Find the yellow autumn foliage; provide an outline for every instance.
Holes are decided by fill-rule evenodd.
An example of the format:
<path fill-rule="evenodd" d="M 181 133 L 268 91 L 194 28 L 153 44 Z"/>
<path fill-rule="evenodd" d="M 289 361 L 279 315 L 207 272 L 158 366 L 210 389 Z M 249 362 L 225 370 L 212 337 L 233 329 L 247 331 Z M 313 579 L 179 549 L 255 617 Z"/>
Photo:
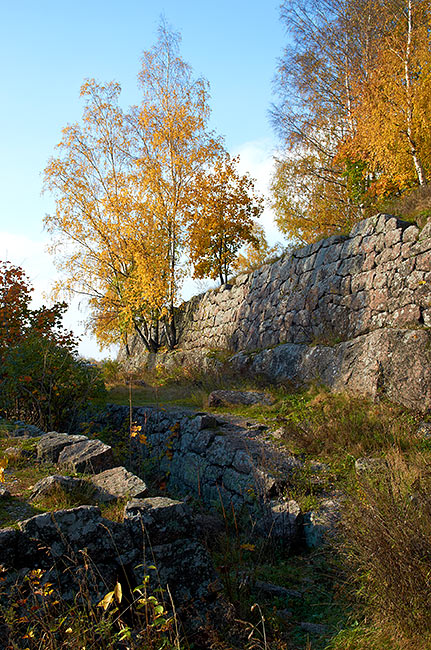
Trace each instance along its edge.
<path fill-rule="evenodd" d="M 179 56 L 180 37 L 161 23 L 157 45 L 143 54 L 139 80 L 142 92 L 142 103 L 125 113 L 119 106 L 120 85 L 114 82 L 103 84 L 88 79 L 82 86 L 81 95 L 85 103 L 82 123 L 65 127 L 57 153 L 45 168 L 45 188 L 56 197 L 56 211 L 44 221 L 53 238 L 52 247 L 58 265 L 64 274 L 59 288 L 88 296 L 92 312 L 91 325 L 101 344 L 116 342 L 120 336 L 125 344 L 130 333 L 138 333 L 148 350 L 157 351 L 162 337 L 172 348 L 176 343 L 175 311 L 182 282 L 191 263 L 197 277 L 207 274 L 211 276 L 222 267 L 225 273 L 243 240 L 249 241 L 252 219 L 260 213 L 260 200 L 253 194 L 251 178 L 239 175 L 221 143 L 208 129 L 209 110 L 207 81 L 193 77 L 191 69 Z"/>

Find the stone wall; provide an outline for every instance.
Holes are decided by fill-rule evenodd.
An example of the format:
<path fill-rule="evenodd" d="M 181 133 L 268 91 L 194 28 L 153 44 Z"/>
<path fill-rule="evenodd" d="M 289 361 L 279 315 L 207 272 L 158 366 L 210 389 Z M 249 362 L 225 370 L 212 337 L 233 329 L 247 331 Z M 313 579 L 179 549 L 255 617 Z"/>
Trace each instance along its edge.
<path fill-rule="evenodd" d="M 190 494 L 208 504 L 242 507 L 247 504 L 253 509 L 260 508 L 283 490 L 290 477 L 301 465 L 300 461 L 289 453 L 272 444 L 270 433 L 266 428 L 252 423 L 248 426 L 233 416 L 214 417 L 205 413 L 197 413 L 188 409 L 148 407 L 133 408 L 133 422 L 140 427 L 139 434 L 145 438 L 143 443 L 138 436 L 131 440 L 133 461 L 137 465 L 130 468 L 146 477 L 159 477 L 171 494 Z M 128 422 L 129 411 L 127 406 L 110 405 L 107 409 L 92 417 L 92 426 L 95 433 L 107 426 L 119 430 Z"/>
<path fill-rule="evenodd" d="M 231 283 L 194 298 L 181 306 L 179 325 L 179 349 L 185 353 L 224 350 L 247 353 L 238 366 L 276 378 L 303 381 L 319 379 L 338 388 L 347 385 L 345 380 L 338 381 L 341 375 L 346 379 L 352 375 L 351 388 L 374 395 L 380 390 L 409 406 L 431 408 L 430 339 L 431 316 L 431 221 L 421 231 L 416 225 L 382 214 L 359 222 L 348 236 L 334 236 L 286 254 L 276 262 L 235 278 Z M 400 390 L 403 382 L 411 385 L 412 396 L 404 399 Z M 332 351 L 324 354 L 310 352 L 310 346 L 330 347 Z M 361 365 L 372 366 L 372 375 L 360 377 Z M 269 350 L 254 363 L 250 363 L 250 355 Z M 419 364 L 412 379 L 405 367 Z M 131 354 L 139 358 L 139 344 L 136 340 Z M 398 357 L 395 373 L 390 363 L 393 354 Z M 399 354 L 405 349 L 408 356 Z M 344 364 L 347 353 L 348 367 Z"/>
<path fill-rule="evenodd" d="M 180 330 L 179 344 L 182 349 L 227 348 L 233 351 L 262 349 L 282 343 L 331 343 L 356 337 L 382 327 L 400 328 L 431 325 L 430 285 L 431 281 L 431 222 L 421 232 L 416 226 L 387 215 L 380 215 L 361 222 L 354 227 L 349 236 L 334 236 L 289 253 L 271 265 L 266 265 L 247 275 L 240 275 L 229 284 L 193 299 L 183 305 L 184 317 Z"/>

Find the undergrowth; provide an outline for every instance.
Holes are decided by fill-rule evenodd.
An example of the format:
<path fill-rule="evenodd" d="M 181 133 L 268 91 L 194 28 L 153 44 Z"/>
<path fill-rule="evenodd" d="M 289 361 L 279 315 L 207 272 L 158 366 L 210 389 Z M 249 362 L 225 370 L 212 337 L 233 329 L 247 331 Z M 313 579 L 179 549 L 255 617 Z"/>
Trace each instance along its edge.
<path fill-rule="evenodd" d="M 431 478 L 429 453 L 411 452 L 408 457 L 395 449 L 386 454 L 385 463 L 378 471 L 360 477 L 355 490 L 351 491 L 345 505 L 342 523 L 341 551 L 363 611 L 367 612 L 374 630 L 380 630 L 374 639 L 387 638 L 386 645 L 370 645 L 366 647 L 411 648 L 422 650 L 430 649 L 431 633 L 431 612 L 429 606 L 431 595 Z M 354 646 L 335 645 L 337 648 Z"/>
<path fill-rule="evenodd" d="M 335 489 L 344 491 L 341 535 L 337 547 L 292 556 L 291 550 L 268 540 L 255 538 L 234 513 L 226 515 L 225 530 L 207 541 L 228 600 L 233 603 L 242 640 L 239 644 L 232 640 L 233 629 L 220 634 L 209 630 L 205 648 L 216 650 L 346 650 L 429 650 L 431 646 L 431 615 L 428 608 L 431 597 L 431 443 L 415 433 L 424 416 L 382 400 L 374 402 L 365 398 L 330 393 L 319 387 L 294 393 L 280 387 L 270 390 L 275 403 L 248 407 L 231 406 L 228 411 L 270 426 L 264 435 L 302 460 L 302 466 L 291 477 L 285 497 L 297 499 L 304 511 L 318 507 L 319 499 Z M 72 648 L 131 649 L 194 648 L 172 628 L 152 628 L 155 603 L 147 601 L 151 615 L 144 625 L 124 619 L 120 604 L 113 595 L 106 608 L 59 601 L 48 610 L 40 576 L 30 576 L 19 594 L 16 590 L 0 597 L 3 624 L 0 634 L 8 633 L 10 650 Z M 34 462 L 36 440 L 7 439 L 5 427 L 0 440 L 0 457 L 11 444 L 22 450 L 4 471 L 13 490 L 11 514 L 22 506 L 32 486 L 40 476 L 43 468 Z M 71 507 L 92 499 L 91 489 L 84 494 L 56 493 L 32 506 L 35 510 Z M 355 472 L 355 459 L 365 456 L 380 459 L 379 469 L 363 474 Z M 265 582 L 299 592 L 300 596 L 269 596 L 259 584 Z M 121 522 L 125 502 L 104 506 L 102 514 Z M 99 435 L 114 445 L 120 444 L 124 434 L 107 430 Z M 150 388 L 133 384 L 133 404 L 139 391 L 148 397 Z M 157 398 L 175 388 L 169 382 L 158 388 Z M 117 393 L 130 400 L 130 385 Z M 178 391 L 195 390 L 197 384 L 184 384 Z M 124 446 L 121 453 L 124 460 L 130 450 Z M 208 393 L 202 387 L 198 402 Z M 309 626 L 323 626 L 319 633 Z M 0 506 L 0 522 L 5 506 Z M 54 473 L 52 466 L 44 473 Z"/>
<path fill-rule="evenodd" d="M 76 595 L 73 601 L 64 597 L 58 584 L 50 581 L 50 572 L 39 569 L 28 570 L 13 583 L 4 571 L 0 588 L 0 647 L 10 650 L 57 650 L 69 648 L 78 650 L 184 650 L 189 647 L 181 635 L 174 608 L 169 612 L 163 601 L 147 591 L 147 575 L 142 584 L 132 589 L 119 582 L 98 601 L 94 601 L 94 584 L 101 576 L 92 576 L 92 567 L 87 565 L 85 573 L 80 566 L 72 567 L 73 572 L 80 576 Z"/>
<path fill-rule="evenodd" d="M 278 428 L 281 434 L 276 438 L 293 453 L 306 455 L 315 458 L 339 459 L 347 454 L 356 457 L 366 454 L 380 454 L 395 445 L 406 451 L 416 444 L 413 434 L 420 420 L 421 416 L 402 407 L 383 400 L 375 402 L 370 399 L 342 393 L 332 393 L 321 387 L 313 387 L 305 391 L 289 392 L 279 389 L 271 392 L 275 398 L 273 405 L 230 406 L 229 411 L 270 425 L 271 429 Z"/>

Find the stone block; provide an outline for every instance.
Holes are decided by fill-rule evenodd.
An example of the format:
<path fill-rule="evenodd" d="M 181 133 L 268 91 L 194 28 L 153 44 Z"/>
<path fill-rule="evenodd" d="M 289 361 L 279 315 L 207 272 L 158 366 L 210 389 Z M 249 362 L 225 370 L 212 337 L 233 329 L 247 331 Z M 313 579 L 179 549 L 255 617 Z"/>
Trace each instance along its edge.
<path fill-rule="evenodd" d="M 361 254 L 354 257 L 348 258 L 343 261 L 337 271 L 338 274 L 342 276 L 349 275 L 353 275 L 359 273 L 363 270 L 363 265 L 365 260 L 365 256 Z"/>
<path fill-rule="evenodd" d="M 143 547 L 173 542 L 179 538 L 193 538 L 195 534 L 191 510 L 183 501 L 174 500 L 166 497 L 151 497 L 153 498 L 134 499 L 127 503 L 124 512 L 124 520 L 129 527 L 135 540 L 139 540 L 138 545 Z"/>
<path fill-rule="evenodd" d="M 416 269 L 420 271 L 424 271 L 427 272 L 431 271 L 431 251 L 424 253 L 416 257 Z"/>
<path fill-rule="evenodd" d="M 343 244 L 348 238 L 348 236 L 344 235 L 333 235 L 329 237 L 322 240 L 322 248 L 327 248 L 327 247 L 339 244 Z"/>
<path fill-rule="evenodd" d="M 350 237 L 353 238 L 359 235 L 365 236 L 369 235 L 373 233 L 375 229 L 377 220 L 376 217 L 371 217 L 362 220 L 357 223 L 353 227 L 350 232 Z"/>
<path fill-rule="evenodd" d="M 417 240 L 419 233 L 419 228 L 415 225 L 411 225 L 405 229 L 403 233 L 402 239 L 404 243 L 409 242 L 413 242 Z"/>
<path fill-rule="evenodd" d="M 112 448 L 99 440 L 91 440 L 87 439 L 68 446 L 63 449 L 59 455 L 58 460 L 59 465 L 77 473 L 89 473 L 96 474 L 105 470 L 113 468 L 115 465 Z"/>
<path fill-rule="evenodd" d="M 377 253 L 374 252 L 366 254 L 363 265 L 363 271 L 369 271 L 375 268 L 376 266 L 376 254 Z"/>
<path fill-rule="evenodd" d="M 362 239 L 361 250 L 360 252 L 364 253 L 368 256 L 375 252 L 375 247 L 376 235 L 367 235 Z"/>
<path fill-rule="evenodd" d="M 147 496 L 148 492 L 148 487 L 142 479 L 128 471 L 123 467 L 116 467 L 104 471 L 91 477 L 91 482 L 97 489 L 96 498 L 98 502 L 110 502 L 124 497 L 139 498 Z"/>
<path fill-rule="evenodd" d="M 342 257 L 343 258 L 355 256 L 363 252 L 363 239 L 362 235 L 358 235 L 351 238 L 346 241 L 343 246 L 341 250 L 339 250 L 338 258 Z"/>
<path fill-rule="evenodd" d="M 388 321 L 392 327 L 401 327 L 409 325 L 419 324 L 421 317 L 421 311 L 419 306 L 415 304 L 411 304 L 400 308 L 394 311 L 392 315 L 388 319 Z"/>
<path fill-rule="evenodd" d="M 391 230 L 385 234 L 385 247 L 393 247 L 400 242 L 401 242 L 402 236 L 402 230 L 397 228 L 398 229 Z"/>

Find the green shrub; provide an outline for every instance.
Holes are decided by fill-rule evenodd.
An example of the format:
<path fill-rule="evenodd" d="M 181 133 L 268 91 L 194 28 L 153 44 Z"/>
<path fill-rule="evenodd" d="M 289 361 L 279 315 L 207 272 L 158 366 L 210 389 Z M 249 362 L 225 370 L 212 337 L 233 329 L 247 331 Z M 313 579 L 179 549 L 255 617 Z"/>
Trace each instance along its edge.
<path fill-rule="evenodd" d="M 73 424 L 74 416 L 90 397 L 100 395 L 104 388 L 99 371 L 91 364 L 78 358 L 76 347 L 77 342 L 71 333 L 62 327 L 62 317 L 67 305 L 58 302 L 51 308 L 30 309 L 29 305 L 31 288 L 22 269 L 0 261 L 0 410 L 6 417 L 23 419 L 36 424 L 44 429 L 66 429 Z"/>
<path fill-rule="evenodd" d="M 104 359 L 97 364 L 101 372 L 104 382 L 108 384 L 112 384 L 124 381 L 125 374 L 122 370 L 119 361 L 110 359 Z"/>

